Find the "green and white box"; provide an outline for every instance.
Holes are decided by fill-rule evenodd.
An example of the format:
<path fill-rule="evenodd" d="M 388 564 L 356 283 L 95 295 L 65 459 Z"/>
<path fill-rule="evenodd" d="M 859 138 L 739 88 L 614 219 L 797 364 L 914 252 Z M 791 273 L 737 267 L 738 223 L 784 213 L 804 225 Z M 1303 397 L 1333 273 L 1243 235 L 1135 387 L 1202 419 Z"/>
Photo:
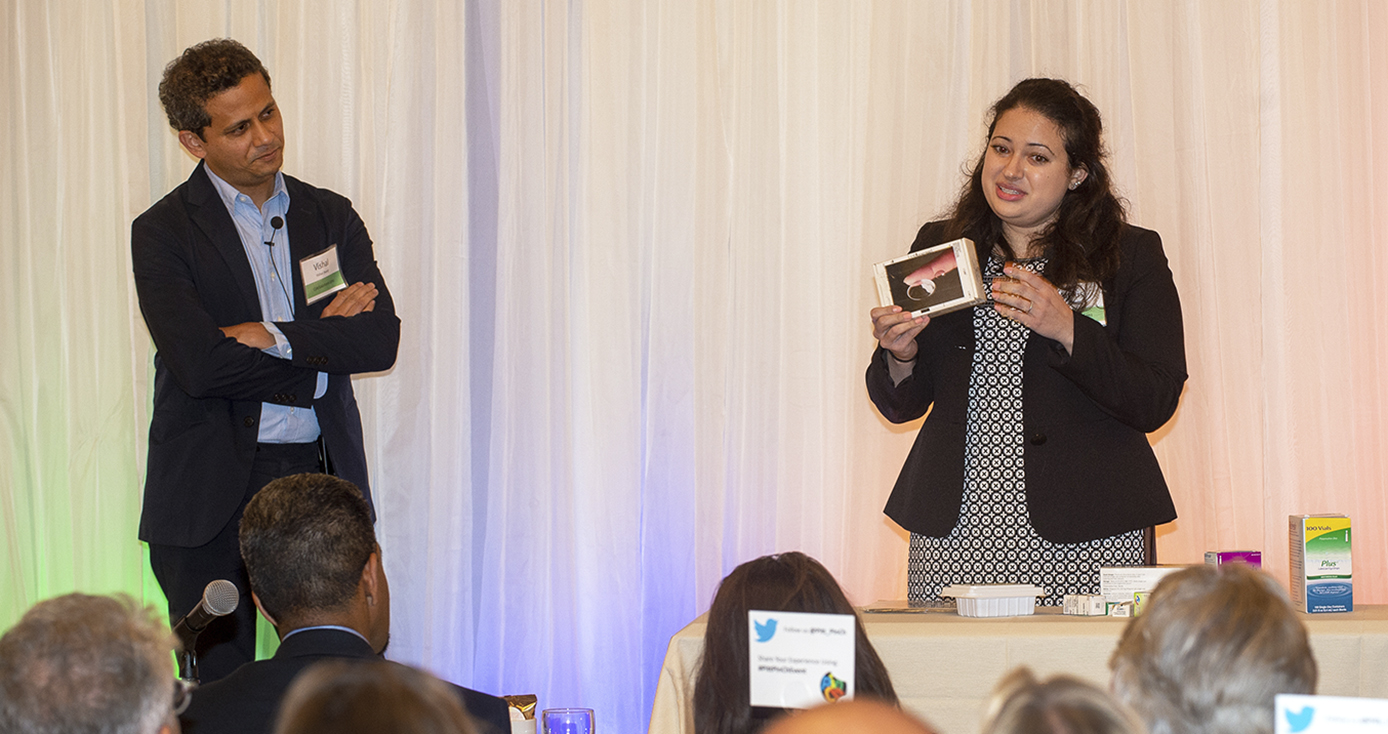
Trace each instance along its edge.
<path fill-rule="evenodd" d="M 1157 566 L 1100 567 L 1100 592 L 1107 603 L 1133 602 L 1135 592 L 1151 592 L 1166 575 L 1187 568 L 1183 565 L 1161 565 Z"/>
<path fill-rule="evenodd" d="M 1348 612 L 1353 610 L 1352 564 L 1351 555 L 1351 522 L 1348 516 L 1336 514 L 1332 515 L 1289 515 L 1289 544 L 1291 596 L 1294 606 L 1300 611 L 1309 613 Z"/>

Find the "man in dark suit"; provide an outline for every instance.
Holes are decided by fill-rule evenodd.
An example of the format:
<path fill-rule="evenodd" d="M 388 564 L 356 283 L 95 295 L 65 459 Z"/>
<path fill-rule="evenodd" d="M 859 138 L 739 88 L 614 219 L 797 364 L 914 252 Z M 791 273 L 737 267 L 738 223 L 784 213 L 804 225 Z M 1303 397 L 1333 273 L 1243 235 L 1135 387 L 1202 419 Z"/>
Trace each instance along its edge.
<path fill-rule="evenodd" d="M 183 148 L 201 161 L 187 180 L 135 220 L 132 227 L 133 271 L 142 314 L 156 346 L 154 399 L 140 537 L 150 545 L 151 566 L 168 600 L 171 621 L 179 619 L 196 605 L 209 581 L 227 578 L 245 593 L 248 587 L 236 543 L 238 520 L 246 502 L 271 479 L 305 471 L 327 471 L 354 482 L 371 503 L 360 419 L 350 375 L 388 369 L 395 361 L 400 326 L 364 224 L 345 197 L 281 174 L 285 136 L 267 72 L 255 56 L 234 40 L 213 40 L 191 47 L 165 69 L 160 99 Z M 204 681 L 215 680 L 254 658 L 255 612 L 243 603 L 234 617 L 215 621 L 198 639 L 199 671 Z"/>
<path fill-rule="evenodd" d="M 240 528 L 240 545 L 250 577 L 254 604 L 279 633 L 282 643 L 273 658 L 246 664 L 223 679 L 197 689 L 181 723 L 186 734 L 256 733 L 272 731 L 281 700 L 297 675 L 317 661 L 328 660 L 375 660 L 388 644 L 390 621 L 389 591 L 368 508 L 359 491 L 349 482 L 323 474 L 301 474 L 272 481 L 246 507 Z M 506 734 L 509 730 L 507 704 L 501 699 L 456 686 L 452 687 L 485 734 Z"/>

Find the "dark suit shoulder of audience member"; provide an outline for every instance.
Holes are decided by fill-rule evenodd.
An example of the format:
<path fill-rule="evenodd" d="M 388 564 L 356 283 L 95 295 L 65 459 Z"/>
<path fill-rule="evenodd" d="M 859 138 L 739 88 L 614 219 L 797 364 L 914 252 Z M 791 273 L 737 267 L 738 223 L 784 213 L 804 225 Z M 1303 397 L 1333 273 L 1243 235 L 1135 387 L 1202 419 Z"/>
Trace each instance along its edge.
<path fill-rule="evenodd" d="M 323 661 L 378 662 L 390 638 L 389 587 L 368 510 L 360 492 L 349 482 L 323 474 L 301 474 L 274 480 L 247 504 L 240 528 L 240 543 L 256 606 L 281 636 L 281 644 L 273 658 L 245 664 L 228 676 L 197 690 L 181 720 L 186 734 L 269 734 L 289 687 L 306 668 Z M 477 734 L 506 734 L 510 728 L 508 707 L 503 699 L 453 685 L 451 690 L 478 723 Z"/>
<path fill-rule="evenodd" d="M 287 695 L 275 728 L 276 734 L 376 734 L 381 731 L 396 734 L 476 734 L 476 724 L 442 682 L 428 674 L 410 667 L 386 662 L 350 664 L 340 661 L 329 661 L 314 665 L 296 680 Z"/>
<path fill-rule="evenodd" d="M 720 584 L 708 614 L 704 648 L 694 688 L 693 701 L 695 734 L 753 734 L 779 713 L 779 709 L 751 709 L 749 690 L 748 640 L 748 611 L 753 610 L 854 614 L 856 632 L 855 697 L 898 705 L 898 699 L 884 664 L 869 641 L 860 618 L 835 579 L 821 563 L 798 551 L 760 557 L 737 566 Z"/>
<path fill-rule="evenodd" d="M 324 661 L 377 663 L 384 662 L 365 641 L 349 632 L 331 629 L 302 630 L 285 640 L 273 658 L 244 665 L 227 677 L 198 689 L 189 708 L 183 716 L 184 734 L 231 734 L 235 732 L 271 732 L 287 692 L 304 671 Z M 503 699 L 443 681 L 445 686 L 478 722 L 477 734 L 506 734 L 509 727 L 509 710 Z"/>

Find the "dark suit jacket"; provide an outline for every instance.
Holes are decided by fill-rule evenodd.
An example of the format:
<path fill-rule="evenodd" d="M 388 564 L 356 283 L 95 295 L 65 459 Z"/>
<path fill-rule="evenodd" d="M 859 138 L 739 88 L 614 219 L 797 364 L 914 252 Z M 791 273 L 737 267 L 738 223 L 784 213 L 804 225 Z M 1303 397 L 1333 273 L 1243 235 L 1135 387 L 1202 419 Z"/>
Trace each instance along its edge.
<path fill-rule="evenodd" d="M 1076 313 L 1073 353 L 1068 355 L 1058 342 L 1032 334 L 1027 340 L 1023 364 L 1023 431 L 1027 503 L 1033 527 L 1045 540 L 1071 544 L 1171 521 L 1177 516 L 1166 484 L 1145 433 L 1159 429 L 1175 412 L 1186 376 L 1182 320 L 1177 292 L 1157 233 L 1129 226 L 1122 237 L 1119 272 L 1103 285 L 1107 326 Z M 962 501 L 968 385 L 975 345 L 971 308 L 933 318 L 917 338 L 919 351 L 912 375 L 895 387 L 888 373 L 887 352 L 878 348 L 866 373 L 869 394 L 885 418 L 896 423 L 917 419 L 929 411 L 886 505 L 885 513 L 906 530 L 935 537 L 945 537 L 956 525 Z M 912 250 L 940 243 L 943 234 L 941 222 L 923 226 Z M 988 253 L 979 249 L 980 263 Z"/>
<path fill-rule="evenodd" d="M 190 707 L 179 718 L 185 734 L 270 734 L 273 730 L 280 703 L 295 677 L 314 663 L 332 659 L 380 660 L 366 641 L 348 632 L 324 629 L 303 631 L 286 638 L 272 658 L 245 664 L 225 678 L 195 689 Z M 480 734 L 509 734 L 508 706 L 503 699 L 450 684 L 472 717 L 480 723 Z"/>
<path fill-rule="evenodd" d="M 295 320 L 277 324 L 293 348 L 293 360 L 278 359 L 223 336 L 218 327 L 263 320 L 251 269 L 231 217 L 200 162 L 188 179 L 135 220 L 132 227 L 133 270 L 140 307 L 156 347 L 154 400 L 140 538 L 150 543 L 194 547 L 210 541 L 232 516 L 245 492 L 254 459 L 261 402 L 314 407 L 334 473 L 358 485 L 371 503 L 361 426 L 349 375 L 387 369 L 394 363 L 399 337 L 399 322 L 364 224 L 345 197 L 284 176 L 291 203 L 285 217 L 291 249 Z M 379 291 L 374 311 L 351 317 L 319 318 L 332 297 L 307 305 L 298 260 L 336 244 L 345 282 L 373 282 Z M 325 396 L 314 399 L 318 371 L 330 373 Z"/>

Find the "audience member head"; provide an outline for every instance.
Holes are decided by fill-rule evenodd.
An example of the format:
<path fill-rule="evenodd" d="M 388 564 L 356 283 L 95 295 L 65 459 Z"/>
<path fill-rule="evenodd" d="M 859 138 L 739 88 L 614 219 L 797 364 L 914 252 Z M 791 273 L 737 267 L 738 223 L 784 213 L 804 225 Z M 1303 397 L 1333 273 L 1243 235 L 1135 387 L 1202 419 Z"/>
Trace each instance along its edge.
<path fill-rule="evenodd" d="M 805 711 L 781 717 L 767 727 L 765 734 L 935 734 L 934 730 L 924 722 L 894 706 L 873 699 L 857 699 L 821 705 Z"/>
<path fill-rule="evenodd" d="M 1085 681 L 1067 675 L 1057 675 L 1039 682 L 1028 668 L 1021 667 L 1003 677 L 996 686 L 983 729 L 984 734 L 1145 734 L 1146 728 L 1134 712 L 1115 700 L 1105 691 Z"/>
<path fill-rule="evenodd" d="M 149 734 L 179 731 L 174 709 L 176 693 L 187 696 L 176 687 L 172 654 L 177 642 L 155 609 L 142 608 L 124 594 L 111 597 L 73 593 L 36 604 L 0 640 L 0 731 L 21 734 Z"/>
<path fill-rule="evenodd" d="M 258 73 L 264 78 L 266 85 L 270 85 L 270 76 L 258 58 L 243 45 L 233 39 L 212 39 L 190 47 L 166 66 L 159 88 L 159 97 L 171 126 L 176 131 L 189 131 L 204 139 L 204 130 L 212 122 L 205 105 L 208 100 L 220 93 L 237 86 L 247 76 Z"/>
<path fill-rule="evenodd" d="M 1139 615 L 1128 623 L 1110 660 L 1115 695 L 1136 710 L 1154 734 L 1270 734 L 1273 730 L 1274 696 L 1279 693 L 1314 693 L 1318 672 L 1305 628 L 1279 586 L 1267 575 L 1243 564 L 1196 565 L 1163 578 Z"/>
<path fill-rule="evenodd" d="M 831 574 L 819 562 L 797 551 L 758 558 L 738 566 L 720 584 L 708 614 L 704 651 L 697 677 L 694 694 L 695 729 L 698 734 L 748 734 L 758 727 L 750 709 L 748 646 L 748 611 L 755 610 L 855 614 L 856 648 L 854 696 L 861 698 L 876 698 L 895 705 L 898 701 L 885 667 L 872 646 L 852 606 Z"/>
<path fill-rule="evenodd" d="M 252 498 L 244 512 L 239 531 L 241 551 L 257 606 L 282 636 L 295 629 L 312 625 L 334 624 L 351 627 L 367 638 L 378 653 L 385 648 L 389 634 L 389 592 L 367 504 L 358 488 L 350 482 L 325 474 L 297 474 L 272 481 Z"/>
<path fill-rule="evenodd" d="M 275 729 L 276 734 L 375 734 L 380 731 L 398 734 L 475 734 L 477 728 L 454 693 L 440 680 L 419 670 L 391 662 L 326 661 L 314 665 L 296 678 L 283 700 Z"/>

